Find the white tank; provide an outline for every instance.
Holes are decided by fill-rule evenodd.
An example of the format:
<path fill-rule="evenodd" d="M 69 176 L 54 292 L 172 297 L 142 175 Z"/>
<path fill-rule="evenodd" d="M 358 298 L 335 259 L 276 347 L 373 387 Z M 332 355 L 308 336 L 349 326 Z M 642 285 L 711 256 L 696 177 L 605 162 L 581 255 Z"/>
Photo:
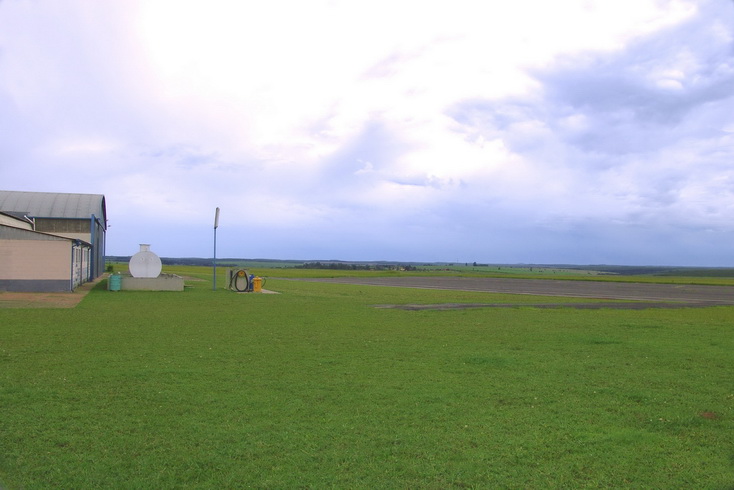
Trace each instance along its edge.
<path fill-rule="evenodd" d="M 162 264 L 160 259 L 154 252 L 150 251 L 150 244 L 140 244 L 140 251 L 131 257 L 129 264 L 129 271 L 132 276 L 136 278 L 156 278 L 159 276 L 162 269 Z"/>

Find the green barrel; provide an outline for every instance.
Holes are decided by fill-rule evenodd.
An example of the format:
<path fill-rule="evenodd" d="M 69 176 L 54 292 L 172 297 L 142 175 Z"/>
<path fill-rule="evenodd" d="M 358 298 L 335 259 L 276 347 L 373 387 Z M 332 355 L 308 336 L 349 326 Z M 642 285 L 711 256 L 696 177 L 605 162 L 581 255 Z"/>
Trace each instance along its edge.
<path fill-rule="evenodd" d="M 120 291 L 121 289 L 122 277 L 120 274 L 113 274 L 109 276 L 109 290 L 112 291 Z"/>

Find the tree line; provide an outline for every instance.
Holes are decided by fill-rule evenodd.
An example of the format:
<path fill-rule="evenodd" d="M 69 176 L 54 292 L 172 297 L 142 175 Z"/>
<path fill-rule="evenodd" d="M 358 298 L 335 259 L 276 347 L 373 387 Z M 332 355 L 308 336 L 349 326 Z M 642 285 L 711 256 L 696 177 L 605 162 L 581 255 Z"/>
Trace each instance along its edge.
<path fill-rule="evenodd" d="M 418 269 L 414 266 L 410 265 L 378 264 L 363 264 L 339 262 L 328 262 L 324 263 L 316 261 L 318 262 L 308 262 L 295 266 L 295 268 L 308 269 L 319 269 L 342 270 L 362 270 L 383 271 L 385 270 L 414 271 Z"/>

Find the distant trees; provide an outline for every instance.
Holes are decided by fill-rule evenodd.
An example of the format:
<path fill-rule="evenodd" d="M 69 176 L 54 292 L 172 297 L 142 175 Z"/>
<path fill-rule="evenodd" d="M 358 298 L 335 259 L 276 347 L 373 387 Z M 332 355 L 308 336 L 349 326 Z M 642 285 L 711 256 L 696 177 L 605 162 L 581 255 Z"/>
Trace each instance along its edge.
<path fill-rule="evenodd" d="M 308 262 L 301 265 L 295 266 L 295 268 L 308 269 L 348 270 L 372 270 L 374 271 L 389 270 L 414 271 L 418 269 L 411 265 L 382 264 L 347 263 L 345 262 L 328 262 L 324 263 L 316 261 L 318 262 Z"/>

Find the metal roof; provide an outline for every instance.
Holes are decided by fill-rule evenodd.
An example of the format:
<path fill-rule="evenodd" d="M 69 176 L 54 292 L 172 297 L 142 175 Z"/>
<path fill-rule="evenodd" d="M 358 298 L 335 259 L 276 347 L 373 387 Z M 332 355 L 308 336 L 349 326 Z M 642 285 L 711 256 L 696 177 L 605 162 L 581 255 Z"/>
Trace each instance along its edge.
<path fill-rule="evenodd" d="M 10 213 L 25 213 L 28 217 L 39 218 L 60 218 L 87 219 L 94 215 L 106 227 L 106 207 L 104 194 L 85 194 L 38 192 L 10 191 L 0 191 L 0 211 Z"/>
<path fill-rule="evenodd" d="M 74 241 L 73 239 L 49 234 L 32 231 L 4 225 L 0 225 L 0 239 L 15 240 L 53 241 Z"/>

